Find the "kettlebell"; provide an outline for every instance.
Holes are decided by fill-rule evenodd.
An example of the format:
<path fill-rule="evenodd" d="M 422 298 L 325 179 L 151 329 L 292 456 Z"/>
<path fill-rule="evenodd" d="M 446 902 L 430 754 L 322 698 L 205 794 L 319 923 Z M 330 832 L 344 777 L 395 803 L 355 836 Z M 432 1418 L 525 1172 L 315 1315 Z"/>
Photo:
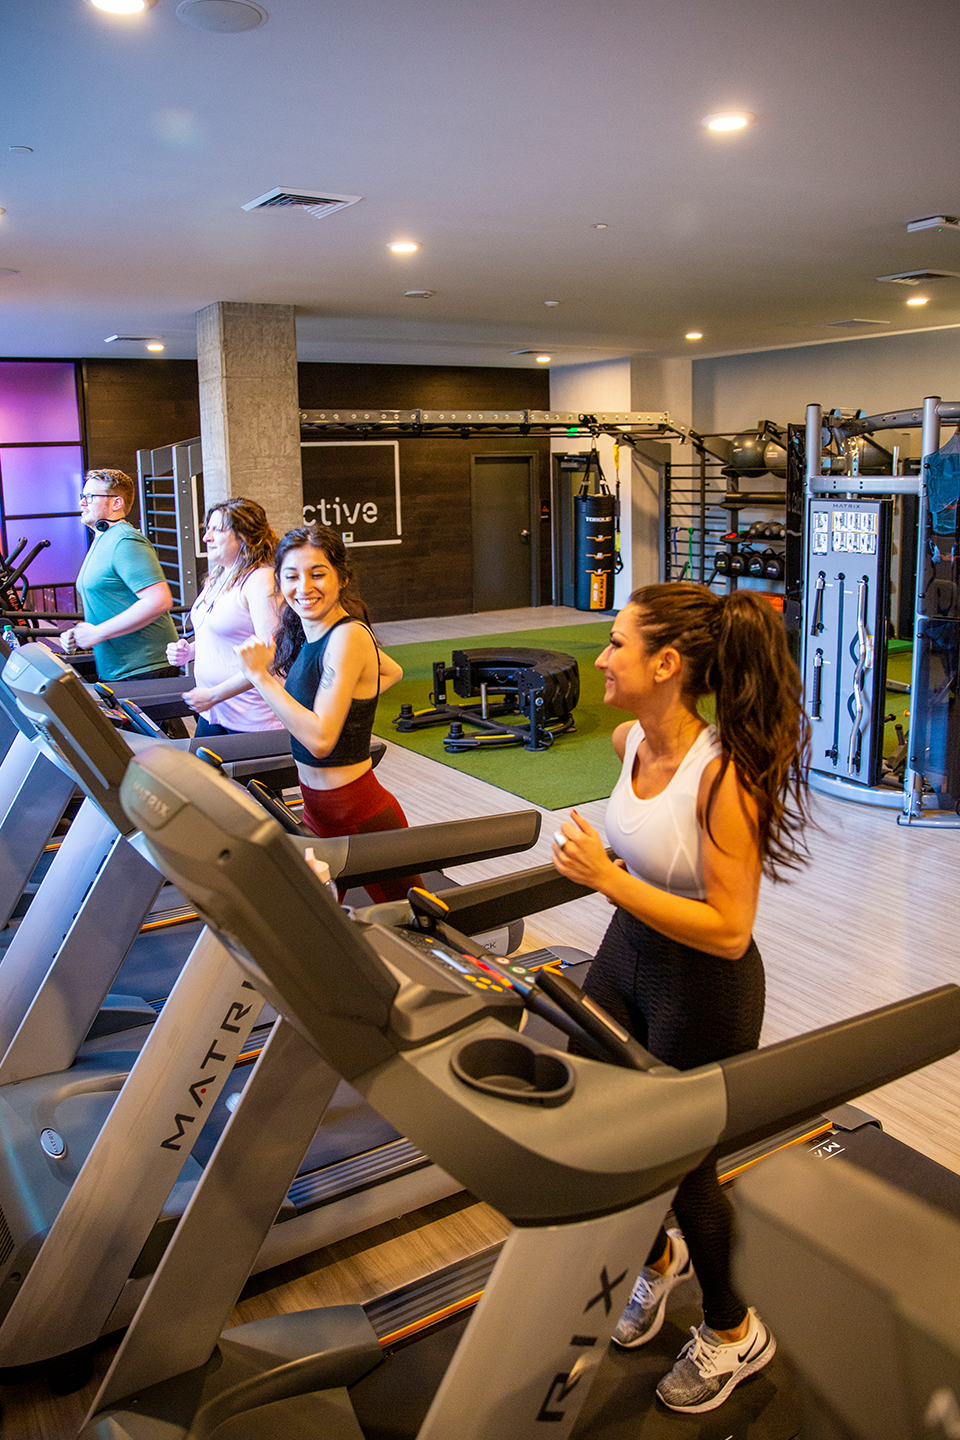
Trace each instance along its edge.
<path fill-rule="evenodd" d="M 730 556 L 729 567 L 729 573 L 732 575 L 741 575 L 745 573 L 747 564 L 747 559 L 750 552 L 741 550 Z"/>
<path fill-rule="evenodd" d="M 749 554 L 747 564 L 747 574 L 758 578 L 763 576 L 766 559 L 766 555 L 754 551 Z"/>

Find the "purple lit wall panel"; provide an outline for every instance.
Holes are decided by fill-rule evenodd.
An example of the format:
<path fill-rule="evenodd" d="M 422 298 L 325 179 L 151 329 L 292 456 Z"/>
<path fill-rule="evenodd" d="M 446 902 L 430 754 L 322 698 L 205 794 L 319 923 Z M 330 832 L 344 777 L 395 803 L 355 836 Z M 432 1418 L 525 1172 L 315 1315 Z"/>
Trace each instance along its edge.
<path fill-rule="evenodd" d="M 74 362 L 0 361 L 0 442 L 79 441 L 80 436 Z"/>
<path fill-rule="evenodd" d="M 66 584 L 74 582 L 87 550 L 87 538 L 89 533 L 77 516 L 17 520 L 6 521 L 6 553 L 13 549 L 21 536 L 27 537 L 27 544 L 17 559 L 18 565 L 37 541 L 48 538 L 51 547 L 42 550 L 28 568 L 27 579 L 31 586 Z"/>
<path fill-rule="evenodd" d="M 78 498 L 83 482 L 83 459 L 81 446 L 68 447 L 0 448 L 0 480 L 2 484 L 3 504 L 6 515 L 46 513 L 61 511 L 75 511 L 79 509 Z"/>

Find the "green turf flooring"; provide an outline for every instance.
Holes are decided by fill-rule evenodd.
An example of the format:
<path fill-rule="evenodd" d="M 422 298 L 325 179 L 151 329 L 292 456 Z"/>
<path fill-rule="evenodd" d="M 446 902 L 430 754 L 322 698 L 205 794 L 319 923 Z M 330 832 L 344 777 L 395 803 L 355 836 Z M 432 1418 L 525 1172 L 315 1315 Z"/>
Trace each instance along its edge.
<path fill-rule="evenodd" d="M 606 643 L 610 622 L 608 618 L 578 625 L 390 647 L 390 653 L 404 669 L 404 679 L 383 695 L 378 708 L 375 733 L 454 769 L 473 775 L 545 809 L 556 810 L 608 796 L 620 770 L 609 739 L 614 728 L 628 716 L 603 705 L 603 679 L 593 664 Z M 578 662 L 582 695 L 575 712 L 575 731 L 559 737 L 550 749 L 533 753 L 520 746 L 448 754 L 443 747 L 446 724 L 408 733 L 397 732 L 393 724 L 403 702 L 420 711 L 430 706 L 433 662 L 442 660 L 450 666 L 453 649 L 490 648 L 500 646 L 537 648 L 571 654 Z M 447 694 L 455 704 L 451 685 Z"/>

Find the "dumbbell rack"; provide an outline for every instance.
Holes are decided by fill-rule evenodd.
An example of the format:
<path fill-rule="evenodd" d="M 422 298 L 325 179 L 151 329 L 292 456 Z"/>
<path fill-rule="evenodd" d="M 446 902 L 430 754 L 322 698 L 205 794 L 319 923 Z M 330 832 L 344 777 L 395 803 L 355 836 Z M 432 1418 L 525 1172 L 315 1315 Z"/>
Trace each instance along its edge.
<path fill-rule="evenodd" d="M 719 573 L 715 567 L 716 554 L 726 549 L 731 555 L 738 555 L 744 537 L 729 542 L 726 537 L 737 530 L 741 512 L 770 512 L 770 523 L 780 523 L 785 515 L 786 493 L 768 488 L 742 489 L 742 478 L 734 476 L 719 460 L 694 446 L 689 462 L 672 462 L 666 467 L 664 517 L 664 544 L 663 575 L 666 580 L 692 579 L 727 594 L 737 589 L 740 579 L 749 578 L 745 573 Z M 759 541 L 782 559 L 783 540 L 778 537 Z M 766 577 L 765 588 L 782 586 L 780 578 Z M 767 475 L 757 483 L 767 487 L 781 483 Z"/>

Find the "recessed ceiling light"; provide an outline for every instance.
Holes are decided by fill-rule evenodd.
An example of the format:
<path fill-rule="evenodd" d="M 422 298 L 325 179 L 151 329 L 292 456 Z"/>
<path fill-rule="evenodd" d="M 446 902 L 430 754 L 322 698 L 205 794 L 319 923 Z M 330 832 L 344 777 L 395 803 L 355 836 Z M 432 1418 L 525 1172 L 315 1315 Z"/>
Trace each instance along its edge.
<path fill-rule="evenodd" d="M 176 9 L 177 18 L 194 28 L 220 33 L 237 33 L 253 29 L 264 23 L 268 17 L 267 11 L 250 0 L 181 0 Z"/>
<path fill-rule="evenodd" d="M 550 362 L 552 356 L 545 354 L 541 354 L 536 356 L 536 362 L 538 363 L 545 364 Z"/>
<path fill-rule="evenodd" d="M 755 120 L 756 116 L 749 112 L 717 112 L 705 116 L 700 123 L 705 127 L 716 132 L 727 132 L 743 129 Z"/>
<path fill-rule="evenodd" d="M 395 254 L 410 254 L 415 252 L 419 249 L 419 245 L 415 242 L 409 241 L 398 241 L 390 243 L 388 248 Z"/>
<path fill-rule="evenodd" d="M 555 308 L 559 306 L 561 302 L 557 300 L 545 300 L 544 305 L 549 308 Z"/>
<path fill-rule="evenodd" d="M 162 352 L 165 348 L 164 344 L 158 341 L 152 341 L 146 344 L 146 349 L 151 352 Z"/>
<path fill-rule="evenodd" d="M 16 154 L 26 155 L 34 153 L 33 147 L 22 145 L 12 145 L 8 147 L 9 153 Z"/>
<path fill-rule="evenodd" d="M 154 6 L 157 0 L 90 0 L 95 8 L 108 13 L 120 15 L 128 15 L 140 13 Z"/>
<path fill-rule="evenodd" d="M 701 331 L 691 331 L 686 333 L 685 338 L 688 340 L 698 340 L 704 337 Z"/>
<path fill-rule="evenodd" d="M 609 227 L 607 222 L 597 222 L 593 224 L 592 228 L 599 230 L 604 230 Z"/>
<path fill-rule="evenodd" d="M 436 292 L 430 290 L 409 290 L 404 292 L 404 297 L 409 298 L 432 298 Z"/>
<path fill-rule="evenodd" d="M 0 276 L 9 276 L 16 275 L 20 273 L 20 271 L 16 269 L 0 269 Z"/>
<path fill-rule="evenodd" d="M 906 304 L 909 306 L 922 306 L 928 303 L 928 297 L 922 296 L 912 296 L 907 299 Z"/>

